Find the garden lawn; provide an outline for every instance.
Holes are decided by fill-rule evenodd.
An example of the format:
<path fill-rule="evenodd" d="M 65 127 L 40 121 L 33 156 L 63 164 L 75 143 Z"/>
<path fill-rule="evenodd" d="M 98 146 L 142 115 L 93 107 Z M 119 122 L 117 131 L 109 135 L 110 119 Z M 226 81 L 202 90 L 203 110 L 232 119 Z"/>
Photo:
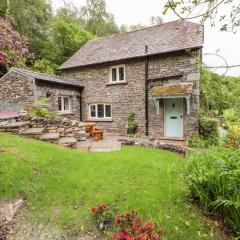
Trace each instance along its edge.
<path fill-rule="evenodd" d="M 124 147 L 121 151 L 104 153 L 82 152 L 75 150 L 61 148 L 55 145 L 35 140 L 21 138 L 13 135 L 0 133 L 0 201 L 19 196 L 18 192 L 24 192 L 28 200 L 28 213 L 41 221 L 52 221 L 58 227 L 66 227 L 82 230 L 90 230 L 94 229 L 91 219 L 90 208 L 102 202 L 109 204 L 117 214 L 134 208 L 146 219 L 150 218 L 159 226 L 165 230 L 162 239 L 182 240 L 205 239 L 214 239 L 200 222 L 198 214 L 190 208 L 186 200 L 182 172 L 185 163 L 184 159 L 170 152 L 144 148 L 132 147 Z"/>

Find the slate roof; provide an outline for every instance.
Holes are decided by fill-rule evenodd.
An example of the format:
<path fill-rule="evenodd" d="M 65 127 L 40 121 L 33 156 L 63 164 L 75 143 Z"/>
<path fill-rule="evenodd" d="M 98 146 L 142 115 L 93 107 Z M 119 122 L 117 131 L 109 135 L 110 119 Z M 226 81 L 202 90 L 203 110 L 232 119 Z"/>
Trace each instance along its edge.
<path fill-rule="evenodd" d="M 59 67 L 59 70 L 90 65 L 117 61 L 146 56 L 145 50 L 145 46 L 148 46 L 148 55 L 152 55 L 188 49 L 192 49 L 201 48 L 203 44 L 203 27 L 202 25 L 186 21 L 177 20 L 177 21 L 170 22 L 159 25 L 117 35 L 114 35 L 96 40 L 92 40 L 87 43 L 81 48 L 71 57 Z"/>
<path fill-rule="evenodd" d="M 48 83 L 57 84 L 62 85 L 75 87 L 79 88 L 83 88 L 82 87 L 77 81 L 73 80 L 64 79 L 59 77 L 47 75 L 47 74 L 37 72 L 23 69 L 11 67 L 10 71 L 14 71 L 19 73 L 22 74 L 32 77 L 37 80 Z"/>

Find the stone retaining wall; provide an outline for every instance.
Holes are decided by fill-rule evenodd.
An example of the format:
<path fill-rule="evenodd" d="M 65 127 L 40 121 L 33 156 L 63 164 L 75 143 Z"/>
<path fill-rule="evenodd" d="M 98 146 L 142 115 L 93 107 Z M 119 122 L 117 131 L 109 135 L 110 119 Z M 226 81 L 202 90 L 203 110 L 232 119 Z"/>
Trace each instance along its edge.
<path fill-rule="evenodd" d="M 85 141 L 86 139 L 86 135 L 85 128 L 83 122 L 82 122 L 75 120 L 70 120 L 66 118 L 62 119 L 53 120 L 39 117 L 32 117 L 32 118 L 28 116 L 21 116 L 16 119 L 18 121 L 25 121 L 29 122 L 29 128 L 45 128 L 44 133 L 59 133 L 60 138 L 61 137 L 72 137 L 76 138 L 77 141 Z"/>
<path fill-rule="evenodd" d="M 31 117 L 25 115 L 21 116 L 12 117 L 4 118 L 0 118 L 0 131 L 5 132 L 13 132 L 17 134 L 36 138 L 56 143 L 67 146 L 73 146 L 76 142 L 81 141 L 86 141 L 86 135 L 84 123 L 79 121 L 66 119 L 60 119 L 53 120 L 40 117 Z"/>

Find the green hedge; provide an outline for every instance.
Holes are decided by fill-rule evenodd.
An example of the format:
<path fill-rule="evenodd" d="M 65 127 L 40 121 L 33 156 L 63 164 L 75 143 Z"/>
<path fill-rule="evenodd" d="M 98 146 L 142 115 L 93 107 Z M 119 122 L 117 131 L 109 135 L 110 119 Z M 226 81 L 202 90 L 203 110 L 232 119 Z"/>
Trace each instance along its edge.
<path fill-rule="evenodd" d="M 219 130 L 218 132 L 219 125 L 218 121 L 216 119 L 204 116 L 201 116 L 199 119 L 199 132 L 203 139 L 203 140 L 207 141 L 208 145 L 213 145 L 211 146 L 218 145 L 219 141 Z"/>

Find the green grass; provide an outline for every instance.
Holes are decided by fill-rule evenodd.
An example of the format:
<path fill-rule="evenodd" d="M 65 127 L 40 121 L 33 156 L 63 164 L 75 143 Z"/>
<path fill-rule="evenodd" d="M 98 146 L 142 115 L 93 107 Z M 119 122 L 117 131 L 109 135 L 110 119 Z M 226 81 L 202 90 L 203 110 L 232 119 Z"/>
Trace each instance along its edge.
<path fill-rule="evenodd" d="M 133 208 L 143 215 L 145 219 L 150 218 L 165 230 L 163 239 L 185 240 L 189 239 L 214 239 L 206 231 L 205 227 L 201 224 L 198 213 L 192 210 L 186 200 L 182 173 L 185 163 L 184 159 L 172 153 L 155 149 L 131 147 L 124 147 L 121 151 L 105 153 L 80 152 L 76 150 L 66 149 L 44 142 L 26 139 L 11 135 L 0 133 L 0 146 L 4 151 L 0 153 L 0 201 L 17 196 L 19 192 L 23 192 L 27 195 L 29 213 L 41 221 L 51 221 L 60 227 L 71 226 L 84 230 L 93 229 L 89 209 L 99 203 L 104 202 L 113 207 L 116 214 Z"/>

